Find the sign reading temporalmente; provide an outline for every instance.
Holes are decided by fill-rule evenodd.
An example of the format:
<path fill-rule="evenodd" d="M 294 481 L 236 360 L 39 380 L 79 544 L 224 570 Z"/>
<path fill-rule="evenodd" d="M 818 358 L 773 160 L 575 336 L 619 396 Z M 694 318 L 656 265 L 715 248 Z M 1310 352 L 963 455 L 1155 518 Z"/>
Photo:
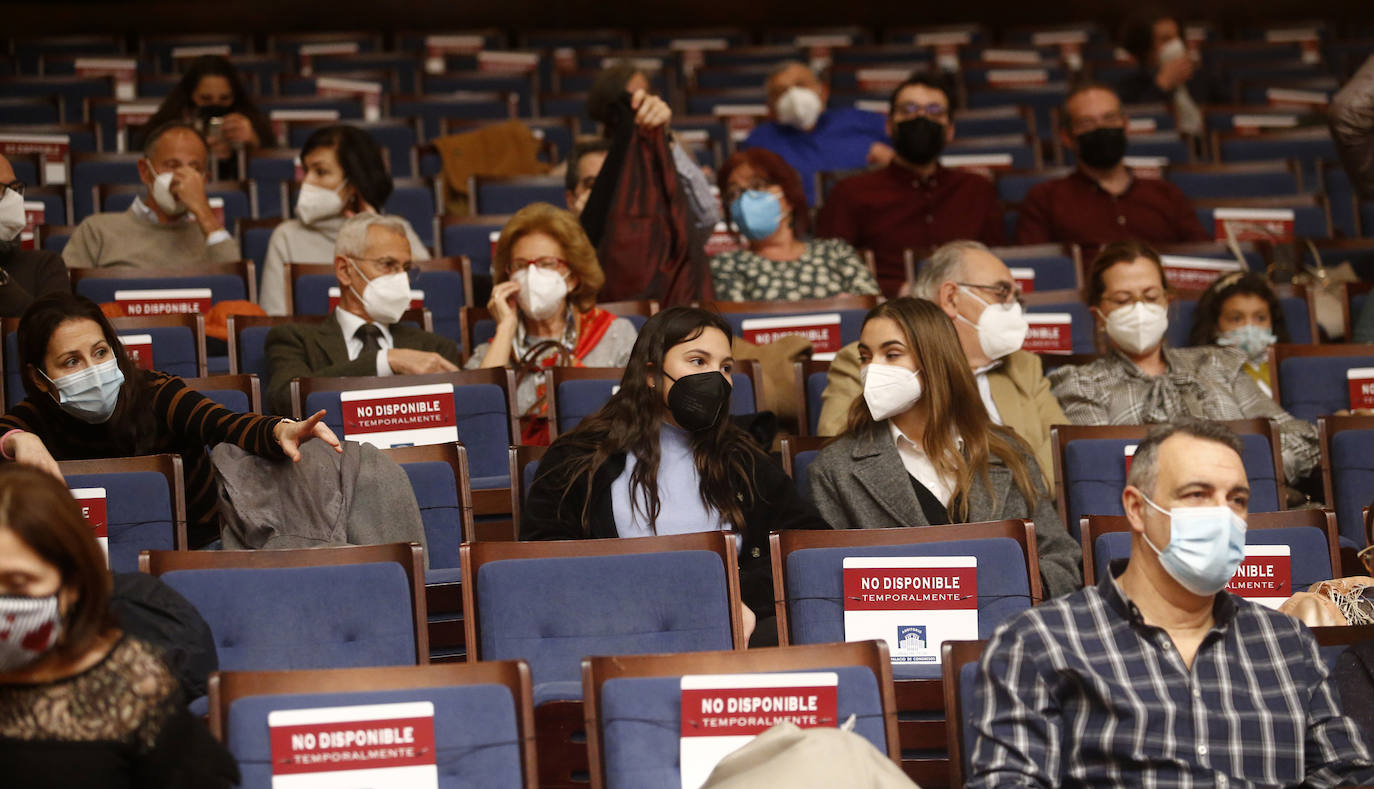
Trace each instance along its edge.
<path fill-rule="evenodd" d="M 812 359 L 830 360 L 841 347 L 841 317 L 839 313 L 818 313 L 813 314 L 744 319 L 741 323 L 741 332 L 743 339 L 756 345 L 766 345 L 787 336 L 802 336 L 812 343 Z"/>
<path fill-rule="evenodd" d="M 1291 564 L 1291 548 L 1287 545 L 1253 545 L 1247 544 L 1244 549 L 1245 558 L 1228 584 L 1227 591 L 1262 605 L 1276 609 L 1293 594 Z"/>
<path fill-rule="evenodd" d="M 152 336 L 148 334 L 133 334 L 131 335 L 118 335 L 121 344 L 136 366 L 145 370 L 154 370 L 154 357 Z"/>
<path fill-rule="evenodd" d="M 1374 408 L 1374 368 L 1366 367 L 1348 369 L 1346 374 L 1349 388 L 1349 408 L 1354 409 L 1369 409 Z"/>
<path fill-rule="evenodd" d="M 1187 290 L 1205 290 L 1215 281 L 1226 274 L 1243 270 L 1242 264 L 1238 261 L 1169 255 L 1163 255 L 1161 258 L 1169 286 L 1174 289 Z"/>
<path fill-rule="evenodd" d="M 1068 355 L 1073 353 L 1072 320 L 1072 313 L 1025 313 L 1029 328 L 1021 349 L 1035 353 Z"/>
<path fill-rule="evenodd" d="M 438 780 L 436 763 L 433 702 L 426 701 L 273 711 L 268 714 L 273 789 L 338 789 L 342 787 L 368 787 L 372 789 L 437 789 Z"/>
<path fill-rule="evenodd" d="M 42 155 L 44 164 L 43 182 L 50 184 L 67 184 L 67 162 L 70 151 L 70 136 L 63 134 L 22 134 L 6 133 L 0 135 L 0 154 L 8 157 L 36 153 Z"/>
<path fill-rule="evenodd" d="M 791 723 L 801 728 L 836 727 L 838 674 L 833 671 L 763 674 L 684 675 L 680 680 L 681 700 L 680 768 L 682 789 L 699 789 L 721 759 L 748 743 L 756 735 L 780 723 Z"/>
<path fill-rule="evenodd" d="M 843 561 L 844 623 L 846 641 L 881 640 L 887 642 L 893 663 L 939 665 L 941 644 L 948 640 L 974 640 L 978 638 L 977 611 L 977 560 L 971 556 L 892 556 L 888 557 L 846 557 Z"/>
<path fill-rule="evenodd" d="M 1231 234 L 1237 242 L 1256 241 L 1289 242 L 1294 239 L 1295 212 L 1291 209 L 1229 208 L 1216 208 L 1213 212 L 1215 239 L 1225 241 Z"/>
<path fill-rule="evenodd" d="M 212 292 L 210 288 L 189 288 L 187 289 L 160 289 L 116 290 L 114 294 L 115 300 L 128 316 L 144 316 L 190 314 L 207 314 L 211 308 Z"/>
<path fill-rule="evenodd" d="M 70 490 L 71 496 L 76 500 L 86 524 L 91 528 L 93 533 L 105 554 L 108 567 L 108 530 L 107 497 L 105 488 L 75 488 Z"/>
<path fill-rule="evenodd" d="M 347 391 L 340 393 L 344 438 L 384 448 L 457 442 L 458 438 L 454 400 L 453 384 L 424 384 L 415 386 Z"/>

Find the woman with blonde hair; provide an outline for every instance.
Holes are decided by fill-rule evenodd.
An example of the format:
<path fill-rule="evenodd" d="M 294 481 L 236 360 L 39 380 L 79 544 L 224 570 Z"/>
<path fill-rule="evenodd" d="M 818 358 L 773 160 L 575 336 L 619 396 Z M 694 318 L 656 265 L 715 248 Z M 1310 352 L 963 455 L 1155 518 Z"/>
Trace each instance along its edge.
<path fill-rule="evenodd" d="M 493 339 L 474 348 L 466 368 L 515 367 L 517 374 L 516 404 L 522 422 L 522 444 L 548 444 L 546 369 L 556 366 L 595 367 L 624 367 L 637 335 L 632 323 L 594 306 L 605 277 L 592 246 L 574 214 L 546 203 L 534 203 L 517 212 L 503 228 L 492 261 L 494 287 L 487 307 L 497 325 Z"/>
<path fill-rule="evenodd" d="M 937 305 L 923 299 L 901 298 L 881 304 L 866 315 L 859 346 L 863 395 L 852 404 L 846 431 L 821 452 L 810 468 L 810 495 L 823 517 L 836 529 L 918 526 L 1033 518 L 1045 596 L 1063 595 L 1081 586 L 1079 547 L 1068 535 L 1047 490 L 1031 449 L 1012 432 L 994 424 L 984 407 L 951 321 Z"/>

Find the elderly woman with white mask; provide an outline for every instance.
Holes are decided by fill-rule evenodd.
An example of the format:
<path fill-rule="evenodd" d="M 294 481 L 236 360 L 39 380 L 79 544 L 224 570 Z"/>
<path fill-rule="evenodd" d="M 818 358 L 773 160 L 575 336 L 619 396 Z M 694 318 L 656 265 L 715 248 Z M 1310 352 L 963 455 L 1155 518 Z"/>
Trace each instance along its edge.
<path fill-rule="evenodd" d="M 497 325 L 493 339 L 474 348 L 466 365 L 468 369 L 510 366 L 517 371 L 516 405 L 521 418 L 523 444 L 549 443 L 547 377 L 544 371 L 554 366 L 599 367 L 623 367 L 627 362 L 637 334 L 632 323 L 595 306 L 596 296 L 606 279 L 590 242 L 573 214 L 546 203 L 533 203 L 515 214 L 503 228 L 491 263 L 494 285 L 488 308 Z"/>
<path fill-rule="evenodd" d="M 1107 337 L 1110 351 L 1088 365 L 1065 365 L 1049 373 L 1052 390 L 1071 423 L 1087 425 L 1133 425 L 1169 422 L 1185 416 L 1216 421 L 1265 418 L 1279 423 L 1285 477 L 1298 482 L 1317 467 L 1319 451 L 1315 426 L 1294 418 L 1263 392 L 1244 369 L 1248 359 L 1240 349 L 1215 345 L 1173 349 L 1165 344 L 1170 293 L 1160 257 L 1152 248 L 1140 242 L 1116 242 L 1104 248 L 1093 263 L 1087 302 Z"/>

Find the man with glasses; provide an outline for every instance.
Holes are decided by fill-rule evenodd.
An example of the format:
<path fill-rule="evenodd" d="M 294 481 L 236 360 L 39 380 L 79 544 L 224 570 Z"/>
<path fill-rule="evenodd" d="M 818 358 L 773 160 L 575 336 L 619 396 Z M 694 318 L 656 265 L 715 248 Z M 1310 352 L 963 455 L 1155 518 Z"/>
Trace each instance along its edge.
<path fill-rule="evenodd" d="M 365 213 L 353 216 L 344 223 L 336 240 L 334 266 L 340 294 L 337 308 L 321 322 L 277 325 L 267 335 L 266 352 L 269 369 L 268 399 L 273 414 L 291 413 L 290 383 L 293 378 L 322 377 L 415 375 L 458 371 L 459 346 L 450 339 L 398 322 L 411 303 L 411 290 L 418 268 L 413 264 L 404 221 L 394 216 Z"/>
<path fill-rule="evenodd" d="M 82 221 L 61 253 L 69 268 L 120 266 L 151 270 L 240 261 L 240 249 L 210 205 L 205 189 L 208 171 L 208 149 L 204 139 L 192 125 L 177 122 L 160 127 L 149 134 L 137 170 L 148 192 L 123 212 L 93 214 Z"/>
<path fill-rule="evenodd" d="M 1285 477 L 1294 486 L 1317 468 L 1320 457 L 1316 426 L 1293 417 L 1260 389 L 1244 368 L 1248 356 L 1238 349 L 1214 345 L 1172 348 L 1165 342 L 1170 294 L 1161 259 L 1153 249 L 1138 242 L 1119 242 L 1108 245 L 1093 262 L 1088 289 L 1088 304 L 1109 343 L 1110 351 L 1087 365 L 1064 365 L 1049 373 L 1052 388 L 1070 422 L 1082 425 L 1135 425 L 1160 423 L 1185 417 L 1218 421 L 1265 418 L 1278 424 Z"/>
<path fill-rule="evenodd" d="M 841 180 L 825 199 L 818 220 L 817 237 L 843 238 L 856 248 L 873 250 L 879 282 L 886 296 L 895 296 L 905 279 L 904 249 L 924 250 L 956 239 L 971 239 L 994 245 L 1003 243 L 1003 215 L 992 181 L 974 173 L 946 168 L 939 163 L 939 153 L 954 136 L 950 99 L 943 78 L 918 74 L 905 81 L 892 93 L 887 128 L 895 146 L 895 157 L 887 167 Z"/>
<path fill-rule="evenodd" d="M 25 184 L 18 179 L 8 159 L 0 154 L 0 317 L 20 317 L 34 299 L 53 292 L 70 290 L 69 278 L 61 257 L 48 251 L 21 248 L 21 236 L 26 226 L 26 217 L 24 196 Z"/>
<path fill-rule="evenodd" d="M 1077 157 L 1077 168 L 1069 175 L 1032 186 L 1021 206 L 1016 238 L 1017 244 L 1074 243 L 1085 246 L 1090 256 L 1098 247 L 1114 241 L 1137 240 L 1158 244 L 1207 241 L 1211 239 L 1198 220 L 1191 202 L 1178 187 L 1163 178 L 1136 178 L 1125 165 L 1127 119 L 1118 96 L 1107 86 L 1090 83 L 1071 91 L 1062 108 L 1061 142 Z"/>
<path fill-rule="evenodd" d="M 1050 427 L 1069 421 L 1052 393 L 1038 356 L 1019 349 L 1027 332 L 1019 291 L 1007 266 L 980 242 L 958 240 L 939 247 L 920 271 L 911 295 L 934 302 L 950 317 L 975 377 L 982 401 L 993 421 L 1016 432 L 1029 445 L 1048 480 L 1053 471 Z M 831 363 L 818 431 L 822 435 L 836 435 L 843 430 L 851 403 L 862 393 L 857 342 L 840 349 Z"/>

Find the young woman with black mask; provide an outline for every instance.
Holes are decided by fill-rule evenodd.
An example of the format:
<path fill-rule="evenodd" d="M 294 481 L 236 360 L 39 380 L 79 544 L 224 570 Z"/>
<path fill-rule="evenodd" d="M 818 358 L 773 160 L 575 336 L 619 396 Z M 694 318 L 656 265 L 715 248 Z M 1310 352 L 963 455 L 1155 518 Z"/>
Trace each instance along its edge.
<path fill-rule="evenodd" d="M 697 308 L 675 307 L 656 314 L 641 329 L 619 388 L 604 407 L 555 441 L 543 458 L 529 490 L 520 525 L 521 540 L 629 537 L 729 530 L 740 535 L 741 597 L 758 622 L 750 643 L 757 646 L 776 642 L 768 538 L 770 530 L 829 528 L 773 459 L 728 419 L 732 367 L 730 326 L 717 315 Z"/>

